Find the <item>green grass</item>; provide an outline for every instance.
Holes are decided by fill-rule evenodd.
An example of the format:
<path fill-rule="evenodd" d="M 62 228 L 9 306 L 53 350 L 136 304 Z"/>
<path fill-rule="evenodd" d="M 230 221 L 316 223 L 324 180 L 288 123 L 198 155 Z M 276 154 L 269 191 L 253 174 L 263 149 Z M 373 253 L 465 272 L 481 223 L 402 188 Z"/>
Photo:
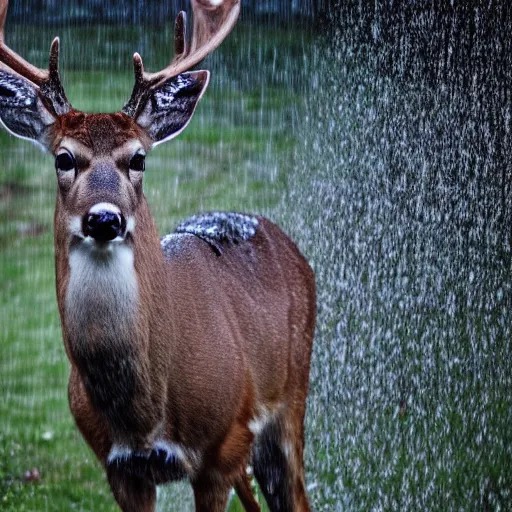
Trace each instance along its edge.
<path fill-rule="evenodd" d="M 67 392 L 68 363 L 62 342 L 54 288 L 52 221 L 56 187 L 52 158 L 24 141 L 17 140 L 2 130 L 0 134 L 2 169 L 0 176 L 0 279 L 2 290 L 0 297 L 0 509 L 8 511 L 111 511 L 116 509 L 99 463 L 78 433 L 68 409 Z M 277 171 L 277 156 L 292 149 L 294 143 L 282 124 L 267 121 L 264 117 L 267 110 L 276 110 L 290 94 L 279 89 L 267 90 L 264 98 L 257 93 L 236 91 L 223 94 L 215 81 L 185 134 L 177 140 L 159 147 L 148 157 L 145 178 L 145 192 L 162 234 L 172 230 L 181 218 L 202 210 L 234 210 L 265 212 L 280 198 L 283 179 Z M 101 72 L 67 73 L 67 94 L 77 108 L 89 111 L 113 111 L 119 109 L 130 92 L 132 81 L 131 75 Z M 42 476 L 38 482 L 24 482 L 24 472 L 36 467 Z M 229 510 L 240 510 L 237 500 L 233 500 Z M 164 510 L 180 510 L 179 502 L 175 507 Z"/>

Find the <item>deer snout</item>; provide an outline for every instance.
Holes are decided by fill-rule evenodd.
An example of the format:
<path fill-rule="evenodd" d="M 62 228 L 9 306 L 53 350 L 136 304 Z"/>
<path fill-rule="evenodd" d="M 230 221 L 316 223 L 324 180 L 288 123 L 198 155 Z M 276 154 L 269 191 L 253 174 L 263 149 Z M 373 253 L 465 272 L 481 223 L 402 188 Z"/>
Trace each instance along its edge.
<path fill-rule="evenodd" d="M 101 203 L 92 207 L 83 219 L 83 232 L 85 236 L 90 236 L 95 240 L 102 243 L 109 242 L 119 237 L 123 238 L 126 231 L 126 220 L 124 216 L 116 206 L 105 203 Z"/>

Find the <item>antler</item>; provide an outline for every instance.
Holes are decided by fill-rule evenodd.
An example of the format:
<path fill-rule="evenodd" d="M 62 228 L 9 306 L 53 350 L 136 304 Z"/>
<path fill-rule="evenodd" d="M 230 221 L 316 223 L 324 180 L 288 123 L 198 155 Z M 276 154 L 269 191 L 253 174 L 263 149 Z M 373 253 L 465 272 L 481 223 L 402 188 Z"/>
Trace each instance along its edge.
<path fill-rule="evenodd" d="M 187 44 L 186 29 L 186 13 L 183 11 L 178 14 L 175 24 L 174 50 L 175 54 L 173 59 L 169 65 L 161 71 L 153 73 L 145 72 L 141 56 L 136 52 L 133 57 L 134 62 L 135 84 L 130 98 L 123 108 L 123 112 L 133 117 L 138 113 L 140 107 L 144 105 L 145 101 L 152 90 L 161 85 L 167 80 L 189 70 L 217 48 L 232 30 L 238 18 L 240 10 L 240 0 L 191 0 L 193 13 L 193 31 L 191 43 Z"/>
<path fill-rule="evenodd" d="M 38 68 L 34 66 L 8 47 L 5 43 L 4 35 L 5 23 L 7 15 L 8 5 L 8 0 L 0 0 L 0 62 L 21 76 L 39 87 L 43 99 L 54 111 L 58 115 L 64 114 L 71 110 L 71 105 L 67 99 L 61 83 L 58 67 L 59 59 L 59 37 L 55 38 L 51 45 L 48 70 Z"/>

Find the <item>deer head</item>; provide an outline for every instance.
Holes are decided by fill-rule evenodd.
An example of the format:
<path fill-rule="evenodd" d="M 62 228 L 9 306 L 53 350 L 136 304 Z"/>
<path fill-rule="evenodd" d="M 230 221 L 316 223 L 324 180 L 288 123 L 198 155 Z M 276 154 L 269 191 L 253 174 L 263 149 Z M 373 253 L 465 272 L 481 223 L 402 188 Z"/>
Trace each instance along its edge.
<path fill-rule="evenodd" d="M 4 32 L 8 1 L 2 0 L 0 4 L 0 120 L 11 134 L 35 142 L 54 155 L 59 190 L 58 205 L 60 218 L 69 228 L 71 235 L 84 238 L 90 236 L 98 242 L 122 239 L 133 229 L 135 213 L 142 196 L 142 179 L 145 166 L 145 156 L 151 148 L 180 134 L 189 123 L 199 100 L 205 92 L 209 79 L 209 71 L 188 71 L 215 49 L 233 28 L 239 13 L 239 0 L 216 2 L 205 0 L 192 0 L 194 27 L 192 39 L 188 43 L 186 35 L 186 16 L 183 11 L 177 16 L 175 28 L 175 54 L 171 63 L 163 70 L 153 73 L 145 72 L 140 54 L 133 54 L 135 83 L 131 97 L 121 111 L 111 114 L 87 114 L 73 109 L 65 94 L 59 75 L 59 39 L 55 37 L 51 46 L 48 70 L 36 68 L 5 45 Z"/>

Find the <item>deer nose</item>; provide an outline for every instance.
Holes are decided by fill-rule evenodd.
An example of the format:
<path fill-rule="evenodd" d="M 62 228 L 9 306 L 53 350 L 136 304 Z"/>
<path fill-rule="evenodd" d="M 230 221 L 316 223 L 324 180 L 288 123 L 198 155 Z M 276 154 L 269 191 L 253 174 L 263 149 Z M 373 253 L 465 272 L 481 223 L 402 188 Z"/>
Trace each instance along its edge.
<path fill-rule="evenodd" d="M 115 239 L 119 236 L 123 236 L 126 228 L 126 222 L 124 216 L 118 211 L 111 209 L 95 209 L 93 206 L 84 219 L 83 231 L 86 236 L 90 236 L 99 242 L 108 242 Z"/>

